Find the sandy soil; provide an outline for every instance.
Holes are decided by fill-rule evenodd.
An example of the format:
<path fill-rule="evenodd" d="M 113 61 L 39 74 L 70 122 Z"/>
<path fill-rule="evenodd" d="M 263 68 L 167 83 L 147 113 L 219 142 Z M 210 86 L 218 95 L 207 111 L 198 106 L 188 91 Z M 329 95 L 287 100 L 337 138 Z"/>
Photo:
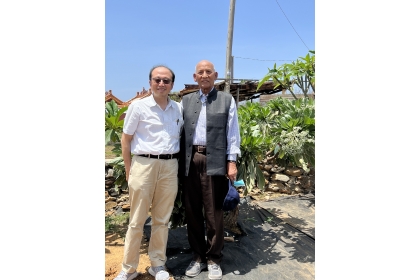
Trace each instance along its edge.
<path fill-rule="evenodd" d="M 117 234 L 110 234 L 105 236 L 105 280 L 112 280 L 118 275 L 121 270 L 121 264 L 123 256 L 124 250 L 124 242 L 122 238 L 119 238 Z M 150 261 L 147 252 L 148 242 L 143 238 L 142 245 L 140 251 L 140 261 L 137 270 L 139 274 L 134 280 L 154 280 L 155 278 L 148 273 L 147 270 L 150 265 Z M 172 274 L 170 279 L 173 280 Z"/>

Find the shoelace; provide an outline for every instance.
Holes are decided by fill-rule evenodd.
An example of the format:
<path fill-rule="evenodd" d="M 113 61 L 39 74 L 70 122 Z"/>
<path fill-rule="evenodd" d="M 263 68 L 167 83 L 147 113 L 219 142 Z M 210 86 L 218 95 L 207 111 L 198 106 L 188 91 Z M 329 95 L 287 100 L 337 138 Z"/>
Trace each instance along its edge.
<path fill-rule="evenodd" d="M 209 267 L 211 269 L 218 270 L 219 266 L 216 264 L 210 264 Z"/>
<path fill-rule="evenodd" d="M 155 267 L 151 269 L 156 273 L 161 272 L 159 271 L 165 270 L 163 266 L 157 266 L 159 267 Z"/>
<path fill-rule="evenodd" d="M 196 267 L 200 267 L 200 263 L 198 262 L 194 262 L 190 263 L 190 264 L 188 268 L 189 269 Z"/>
<path fill-rule="evenodd" d="M 126 276 L 127 276 L 129 275 L 125 272 L 123 271 L 122 270 L 118 276 L 118 278 Z"/>

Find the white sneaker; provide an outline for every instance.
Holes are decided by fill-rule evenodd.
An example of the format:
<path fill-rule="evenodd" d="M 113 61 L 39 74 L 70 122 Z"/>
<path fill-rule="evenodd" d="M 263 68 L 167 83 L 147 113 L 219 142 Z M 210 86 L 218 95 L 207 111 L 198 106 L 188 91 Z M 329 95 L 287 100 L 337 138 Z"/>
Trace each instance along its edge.
<path fill-rule="evenodd" d="M 207 267 L 208 266 L 204 263 L 197 262 L 195 261 L 191 261 L 191 262 L 187 268 L 185 274 L 186 275 L 190 277 L 194 277 L 200 274 L 201 271 Z"/>
<path fill-rule="evenodd" d="M 158 266 L 156 267 L 150 267 L 148 270 L 149 274 L 150 274 L 155 277 L 155 280 L 169 280 L 169 273 L 166 271 L 164 266 Z"/>
<path fill-rule="evenodd" d="M 138 274 L 137 272 L 130 273 L 127 273 L 123 271 L 121 271 L 117 277 L 113 279 L 116 280 L 132 280 L 139 275 Z"/>
<path fill-rule="evenodd" d="M 213 263 L 209 263 L 208 266 L 208 278 L 211 279 L 222 279 L 222 271 L 219 264 Z"/>

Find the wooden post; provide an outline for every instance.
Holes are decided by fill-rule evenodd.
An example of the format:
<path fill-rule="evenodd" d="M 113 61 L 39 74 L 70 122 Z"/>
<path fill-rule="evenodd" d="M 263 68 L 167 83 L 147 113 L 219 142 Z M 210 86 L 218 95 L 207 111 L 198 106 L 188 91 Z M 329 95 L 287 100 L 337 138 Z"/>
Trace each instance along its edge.
<path fill-rule="evenodd" d="M 225 79 L 226 77 L 225 86 L 225 92 L 230 93 L 230 88 L 231 79 L 232 72 L 231 74 L 232 66 L 231 68 L 232 59 L 231 55 L 232 51 L 233 31 L 234 23 L 235 1 L 236 0 L 230 0 L 229 20 L 228 27 L 227 47 L 226 50 L 226 58 Z"/>

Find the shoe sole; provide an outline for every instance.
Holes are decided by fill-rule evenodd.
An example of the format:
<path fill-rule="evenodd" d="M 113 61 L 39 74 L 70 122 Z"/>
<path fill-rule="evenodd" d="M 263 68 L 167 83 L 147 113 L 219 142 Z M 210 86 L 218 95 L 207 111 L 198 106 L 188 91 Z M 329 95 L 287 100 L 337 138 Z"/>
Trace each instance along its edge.
<path fill-rule="evenodd" d="M 201 272 L 202 270 L 206 269 L 206 267 L 202 267 L 204 268 L 201 268 L 199 272 L 195 274 L 187 274 L 187 272 L 184 274 L 189 277 L 194 277 L 198 276 Z"/>
<path fill-rule="evenodd" d="M 148 271 L 150 275 L 153 275 L 151 276 L 156 277 L 156 275 L 152 269 L 153 268 L 149 267 Z M 169 273 L 165 271 L 168 275 L 165 279 L 162 280 L 169 280 Z"/>
<path fill-rule="evenodd" d="M 209 276 L 208 275 L 208 279 L 215 280 L 223 279 L 222 278 L 222 276 L 216 278 Z"/>

